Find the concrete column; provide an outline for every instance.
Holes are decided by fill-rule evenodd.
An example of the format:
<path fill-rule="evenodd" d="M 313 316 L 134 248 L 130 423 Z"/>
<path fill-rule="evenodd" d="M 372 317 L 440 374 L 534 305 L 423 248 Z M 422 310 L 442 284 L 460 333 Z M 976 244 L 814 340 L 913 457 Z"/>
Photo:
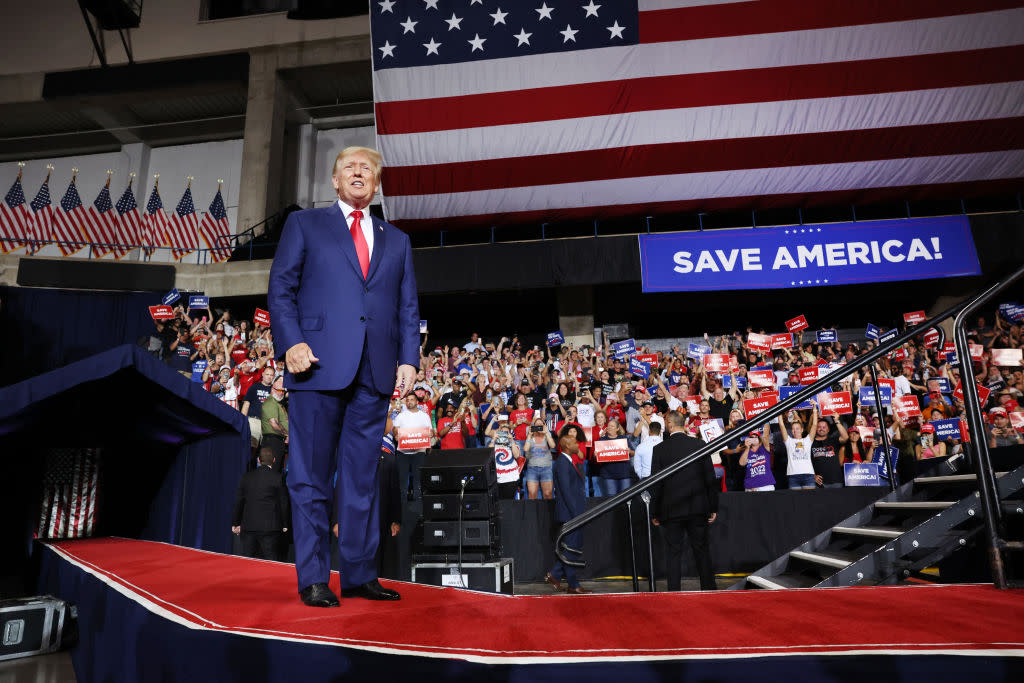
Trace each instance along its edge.
<path fill-rule="evenodd" d="M 317 132 L 312 124 L 304 124 L 298 127 L 298 160 L 295 172 L 295 203 L 305 208 L 313 208 L 315 199 L 314 186 L 316 158 Z"/>
<path fill-rule="evenodd" d="M 593 288 L 589 286 L 574 286 L 572 287 L 560 287 L 557 291 L 557 305 L 559 328 L 562 332 L 567 343 L 571 343 L 578 347 L 587 344 L 592 344 L 594 337 L 594 307 Z"/>

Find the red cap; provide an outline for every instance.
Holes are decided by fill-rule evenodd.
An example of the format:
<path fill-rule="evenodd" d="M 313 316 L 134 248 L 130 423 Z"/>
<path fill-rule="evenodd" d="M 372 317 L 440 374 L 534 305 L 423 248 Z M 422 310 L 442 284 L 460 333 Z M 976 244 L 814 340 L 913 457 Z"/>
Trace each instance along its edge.
<path fill-rule="evenodd" d="M 920 432 L 923 434 L 935 434 L 935 426 L 929 423 L 925 423 L 925 424 L 921 426 Z"/>

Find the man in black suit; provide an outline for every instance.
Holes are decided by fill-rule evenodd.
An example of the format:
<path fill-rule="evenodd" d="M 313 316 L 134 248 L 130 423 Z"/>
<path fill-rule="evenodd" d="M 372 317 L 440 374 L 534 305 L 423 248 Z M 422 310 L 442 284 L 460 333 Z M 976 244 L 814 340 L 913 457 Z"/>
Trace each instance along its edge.
<path fill-rule="evenodd" d="M 585 490 L 584 478 L 573 459 L 579 452 L 579 446 L 574 435 L 569 434 L 560 438 L 559 442 L 560 452 L 552 467 L 556 494 L 555 501 L 555 519 L 559 522 L 566 522 L 585 511 Z M 593 592 L 580 586 L 574 567 L 557 560 L 545 579 L 558 590 L 562 590 L 561 579 L 565 578 L 568 584 L 567 592 L 573 594 L 583 594 Z M 578 529 L 566 535 L 565 544 L 582 556 L 583 529 Z"/>
<path fill-rule="evenodd" d="M 717 517 L 719 487 L 710 457 L 704 457 L 652 487 L 654 517 L 651 523 L 661 527 L 666 544 L 667 582 L 669 591 L 681 590 L 681 568 L 684 532 L 688 537 L 693 551 L 702 591 L 716 589 L 709 548 L 709 526 Z M 666 418 L 669 437 L 654 447 L 651 471 L 652 476 L 696 452 L 704 445 L 684 431 L 685 416 L 673 410 Z"/>
<path fill-rule="evenodd" d="M 262 447 L 259 452 L 260 467 L 244 474 L 237 490 L 233 513 L 232 532 L 241 535 L 242 551 L 245 556 L 280 561 L 284 560 L 284 535 L 289 526 L 290 503 L 287 488 L 281 473 L 273 469 L 275 458 L 273 450 L 268 447 Z"/>

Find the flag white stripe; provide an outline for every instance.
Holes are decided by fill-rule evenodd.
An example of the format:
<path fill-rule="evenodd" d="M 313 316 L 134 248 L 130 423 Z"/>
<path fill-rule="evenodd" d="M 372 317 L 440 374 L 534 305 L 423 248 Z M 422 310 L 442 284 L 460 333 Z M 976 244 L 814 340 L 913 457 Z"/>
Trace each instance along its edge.
<path fill-rule="evenodd" d="M 704 199 L 829 191 L 978 181 L 1020 177 L 1024 171 L 1024 149 L 1009 151 L 845 163 L 663 175 L 479 191 L 392 197 L 388 201 L 392 213 L 412 220 L 536 210 L 626 205 L 642 202 L 667 202 Z"/>
<path fill-rule="evenodd" d="M 98 493 L 98 480 L 99 458 L 98 453 L 94 451 L 90 460 L 91 466 L 89 482 L 89 492 L 85 531 L 85 535 L 91 536 L 93 531 Z"/>
<path fill-rule="evenodd" d="M 750 103 L 652 111 L 421 133 L 377 136 L 386 149 L 389 167 L 476 161 L 644 145 L 769 136 L 819 133 L 1024 116 L 1024 81 L 869 95 Z"/>

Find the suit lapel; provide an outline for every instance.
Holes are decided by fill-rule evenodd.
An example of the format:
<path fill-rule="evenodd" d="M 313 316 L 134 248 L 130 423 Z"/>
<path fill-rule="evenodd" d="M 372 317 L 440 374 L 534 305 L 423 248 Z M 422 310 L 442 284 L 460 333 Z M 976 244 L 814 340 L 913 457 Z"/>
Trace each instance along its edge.
<path fill-rule="evenodd" d="M 372 279 L 384 256 L 386 245 L 386 236 L 387 232 L 383 227 L 383 222 L 376 217 L 371 215 L 374 237 L 374 244 L 366 280 Z"/>
<path fill-rule="evenodd" d="M 361 279 L 362 273 L 351 234 L 348 228 L 347 220 L 343 214 L 338 203 L 334 202 L 330 211 L 327 232 L 346 257 L 352 267 Z"/>

